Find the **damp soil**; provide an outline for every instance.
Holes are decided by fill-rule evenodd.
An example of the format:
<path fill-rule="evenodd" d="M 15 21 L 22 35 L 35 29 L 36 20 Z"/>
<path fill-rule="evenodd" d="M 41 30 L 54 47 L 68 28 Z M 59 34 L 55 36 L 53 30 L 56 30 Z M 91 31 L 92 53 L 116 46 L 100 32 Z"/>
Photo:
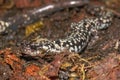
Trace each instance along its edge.
<path fill-rule="evenodd" d="M 33 56 L 23 55 L 19 49 L 17 45 L 18 44 L 24 40 L 29 41 L 30 41 L 38 36 L 52 40 L 63 38 L 68 35 L 70 30 L 70 26 L 72 22 L 77 22 L 81 20 L 86 17 L 90 17 L 90 15 L 85 12 L 85 5 L 81 7 L 68 8 L 55 12 L 47 16 L 42 18 L 40 21 L 44 22 L 42 28 L 31 34 L 27 37 L 25 35 L 25 27 L 21 27 L 17 30 L 7 33 L 0 35 L 0 80 L 16 80 L 14 79 L 21 80 L 26 80 L 30 79 L 41 80 L 57 80 L 58 78 L 61 80 L 67 80 L 71 79 L 76 80 L 86 80 L 82 77 L 84 77 L 88 80 L 92 80 L 93 79 L 98 80 L 98 79 L 102 80 L 104 79 L 99 76 L 103 77 L 107 77 L 105 76 L 100 75 L 105 73 L 97 73 L 96 69 L 97 70 L 98 66 L 105 65 L 104 63 L 108 64 L 106 60 L 108 60 L 109 65 L 106 65 L 106 69 L 110 69 L 114 71 L 114 73 L 109 74 L 112 75 L 112 79 L 108 78 L 107 78 L 103 80 L 110 80 L 115 79 L 113 80 L 118 80 L 120 79 L 120 75 L 118 74 L 117 70 L 120 71 L 120 43 L 120 17 L 115 16 L 111 26 L 107 29 L 99 31 L 97 35 L 97 39 L 91 39 L 91 40 L 87 47 L 78 55 L 71 55 L 72 53 L 65 51 L 66 52 L 61 52 L 61 54 L 53 54 L 52 56 L 52 52 L 50 55 L 37 56 L 35 57 Z M 119 8 L 115 6 L 114 7 L 110 6 L 103 1 L 104 2 L 97 1 L 93 1 L 87 4 L 98 4 L 107 6 L 112 9 L 114 9 L 119 13 L 120 6 Z M 109 68 L 110 64 L 113 65 L 114 63 L 114 67 L 110 68 Z M 98 72 L 99 71 L 104 71 L 104 69 L 99 68 Z M 85 59 L 81 62 L 80 63 L 80 59 Z M 114 74 L 119 75 L 117 76 L 113 76 Z M 81 66 L 84 64 L 85 67 Z M 91 78 L 91 73 L 93 74 Z M 91 65 L 88 64 L 91 63 Z M 108 71 L 104 72 L 107 73 L 107 72 Z M 25 10 L 27 9 L 22 9 Z M 95 66 L 90 66 L 93 65 Z"/>

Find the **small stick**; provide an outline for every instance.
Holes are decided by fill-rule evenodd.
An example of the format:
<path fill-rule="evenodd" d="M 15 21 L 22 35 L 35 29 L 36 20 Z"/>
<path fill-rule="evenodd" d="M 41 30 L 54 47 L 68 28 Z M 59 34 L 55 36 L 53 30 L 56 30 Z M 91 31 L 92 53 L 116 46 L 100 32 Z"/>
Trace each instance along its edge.
<path fill-rule="evenodd" d="M 43 17 L 44 17 L 52 13 L 60 10 L 63 9 L 71 7 L 82 6 L 86 4 L 88 4 L 89 0 L 73 0 L 71 1 L 66 1 L 58 3 L 53 4 L 49 4 L 39 8 L 37 8 L 33 10 L 27 11 L 27 12 L 22 14 L 18 14 L 12 17 L 10 17 L 6 19 L 5 20 L 3 16 L 3 19 L 0 19 L 0 21 L 5 22 L 10 24 L 6 26 L 4 26 L 6 25 L 2 26 L 6 28 L 9 27 L 11 28 L 9 29 L 16 30 L 20 27 L 23 26 L 23 27 L 36 21 Z"/>

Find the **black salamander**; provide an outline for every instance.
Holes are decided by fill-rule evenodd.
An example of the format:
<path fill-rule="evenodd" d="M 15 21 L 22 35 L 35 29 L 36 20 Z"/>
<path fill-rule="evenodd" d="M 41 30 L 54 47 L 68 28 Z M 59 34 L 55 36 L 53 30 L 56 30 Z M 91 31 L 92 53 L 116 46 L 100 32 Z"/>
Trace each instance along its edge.
<path fill-rule="evenodd" d="M 67 50 L 71 52 L 79 53 L 80 52 L 86 47 L 90 40 L 92 34 L 98 31 L 99 30 L 105 29 L 109 27 L 111 25 L 113 17 L 113 15 L 112 11 L 101 6 L 102 7 L 94 6 L 96 7 L 91 7 L 87 8 L 87 12 L 94 15 L 94 17 L 86 18 L 82 20 L 77 23 L 72 23 L 71 26 L 71 30 L 69 35 L 63 39 L 58 39 L 53 41 L 51 40 L 40 38 L 39 38 L 36 40 L 29 43 L 24 43 L 24 45 L 22 46 L 24 46 L 23 50 L 25 54 L 33 55 L 37 55 L 41 53 L 41 50 L 44 50 L 48 52 L 57 52 L 57 53 L 61 52 L 65 50 Z"/>

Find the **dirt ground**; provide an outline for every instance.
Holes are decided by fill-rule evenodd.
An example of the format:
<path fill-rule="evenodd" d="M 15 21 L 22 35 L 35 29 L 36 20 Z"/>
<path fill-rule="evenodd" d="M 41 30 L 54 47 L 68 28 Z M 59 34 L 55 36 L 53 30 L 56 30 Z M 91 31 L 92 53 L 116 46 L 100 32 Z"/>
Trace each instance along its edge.
<path fill-rule="evenodd" d="M 69 32 L 70 28 L 70 24 L 73 22 L 77 22 L 81 20 L 86 17 L 90 17 L 90 15 L 85 12 L 85 6 L 87 5 L 81 5 L 83 6 L 69 8 L 67 7 L 61 10 L 55 12 L 44 17 L 39 20 L 39 22 L 42 22 L 42 28 L 41 26 L 39 30 L 33 31 L 33 33 L 29 34 L 28 33 L 26 37 L 26 27 L 30 27 L 28 26 L 20 27 L 16 30 L 8 32 L 10 33 L 1 34 L 0 37 L 0 80 L 120 80 L 120 9 L 119 0 L 105 0 L 107 1 L 101 0 L 93 0 L 88 2 L 88 4 L 97 5 L 102 5 L 107 7 L 110 9 L 114 10 L 116 14 L 113 21 L 111 26 L 107 29 L 99 31 L 98 36 L 97 34 L 97 39 L 91 39 L 90 43 L 88 45 L 85 49 L 85 50 L 78 54 L 71 53 L 67 51 L 62 52 L 59 54 L 54 54 L 52 53 L 48 54 L 44 54 L 36 56 L 25 55 L 24 52 L 23 54 L 17 44 L 23 41 L 24 40 L 29 41 L 36 38 L 39 34 L 41 37 L 50 39 L 55 40 L 55 39 L 64 38 Z M 28 9 L 24 8 L 20 9 L 16 8 L 12 8 L 9 10 L 9 14 L 7 10 L 3 8 L 0 12 L 1 13 L 3 13 L 7 15 L 12 14 L 19 12 L 23 13 L 24 12 L 28 10 Z M 56 3 L 60 1 L 66 1 L 64 0 L 50 0 L 51 3 Z M 46 3 L 45 3 L 39 6 L 47 5 L 47 1 L 48 0 L 46 0 Z M 0 15 L 1 16 L 3 17 L 3 15 Z"/>

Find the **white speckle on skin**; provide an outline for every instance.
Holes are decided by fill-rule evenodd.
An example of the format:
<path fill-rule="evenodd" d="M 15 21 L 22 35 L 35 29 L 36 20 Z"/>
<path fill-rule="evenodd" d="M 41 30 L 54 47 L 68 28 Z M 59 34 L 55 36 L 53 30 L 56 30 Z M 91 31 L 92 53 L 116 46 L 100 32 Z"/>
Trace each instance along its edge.
<path fill-rule="evenodd" d="M 39 38 L 36 40 L 41 42 L 38 42 L 38 44 L 34 44 L 34 46 L 39 47 L 39 43 L 40 44 L 42 44 L 42 46 L 40 46 L 42 49 L 52 52 L 60 52 L 66 49 L 71 52 L 78 52 L 82 51 L 83 48 L 87 45 L 92 33 L 94 33 L 98 31 L 99 29 L 103 29 L 107 27 L 111 24 L 112 18 L 114 16 L 107 15 L 108 13 L 105 14 L 105 13 L 100 10 L 104 9 L 100 7 L 100 8 L 98 7 L 95 9 L 92 10 L 96 10 L 94 13 L 99 15 L 99 17 L 96 16 L 95 18 L 87 18 L 82 20 L 77 23 L 72 23 L 71 26 L 72 29 L 71 34 L 64 39 L 59 39 L 55 41 L 51 41 L 47 39 L 46 38 L 47 42 L 44 39 L 42 43 L 41 39 L 43 38 Z M 37 51 L 33 50 L 38 54 L 39 54 L 39 51 Z M 100 13 L 95 13 L 96 11 L 100 11 Z M 43 10 L 47 8 L 49 8 L 47 7 L 45 8 L 43 8 Z M 45 45 L 46 42 L 49 45 Z M 49 7 L 53 7 L 54 6 L 49 6 Z M 71 3 L 74 4 L 74 3 L 75 2 Z M 58 40 L 58 44 L 57 42 Z M 108 18 L 105 18 L 106 17 Z"/>

